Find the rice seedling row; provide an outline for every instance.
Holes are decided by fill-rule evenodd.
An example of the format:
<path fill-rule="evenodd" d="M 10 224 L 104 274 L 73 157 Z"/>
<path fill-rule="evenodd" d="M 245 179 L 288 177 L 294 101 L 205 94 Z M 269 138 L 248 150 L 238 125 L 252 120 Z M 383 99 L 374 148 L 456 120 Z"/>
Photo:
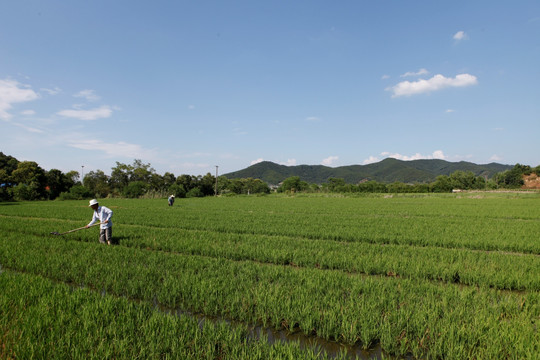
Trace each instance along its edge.
<path fill-rule="evenodd" d="M 111 200 L 111 206 L 118 209 L 116 218 L 120 224 L 142 224 L 147 227 L 170 227 L 189 230 L 204 230 L 236 234 L 269 235 L 340 241 L 453 248 L 540 254 L 540 244 L 535 235 L 540 232 L 540 211 L 537 205 L 537 197 L 526 196 L 521 198 L 509 199 L 497 197 L 482 199 L 463 199 L 444 197 L 406 198 L 244 198 L 200 199 L 182 202 L 180 206 L 168 208 L 160 201 L 122 200 Z M 88 216 L 88 209 L 85 203 L 72 202 L 70 207 L 59 206 L 55 203 L 43 205 L 8 206 L 0 208 L 0 215 L 45 218 L 54 218 L 61 222 L 65 219 L 77 221 Z"/>
<path fill-rule="evenodd" d="M 504 357 L 533 358 L 538 353 L 540 341 L 537 326 L 540 319 L 539 292 L 527 291 L 520 293 L 504 292 L 481 288 L 462 288 L 458 286 L 406 279 L 363 277 L 336 271 L 273 265 L 242 261 L 158 252 L 119 247 L 112 248 L 84 242 L 54 241 L 30 235 L 21 238 L 9 233 L 1 244 L 0 262 L 6 268 L 76 284 L 83 284 L 120 296 L 158 302 L 169 307 L 181 307 L 205 314 L 223 316 L 240 321 L 255 322 L 320 336 L 346 343 L 360 342 L 366 347 L 379 341 L 384 350 L 392 354 L 412 354 L 417 357 L 436 357 L 455 358 L 474 357 L 483 358 Z"/>
<path fill-rule="evenodd" d="M 316 349 L 300 348 L 297 344 L 276 342 L 270 346 L 264 337 L 258 341 L 248 337 L 248 329 L 240 325 L 232 327 L 224 322 L 206 322 L 201 326 L 195 318 L 188 316 L 173 316 L 160 313 L 146 302 L 134 302 L 108 295 L 101 295 L 84 288 L 76 288 L 52 282 L 40 276 L 3 271 L 0 275 L 0 331 L 1 336 L 0 358 L 41 359 L 102 359 L 106 358 L 125 359 L 173 359 L 186 358 L 209 359 L 223 358 L 250 359 L 286 358 L 303 359 L 324 359 L 328 357 Z M 344 358 L 343 354 L 337 353 L 336 358 Z"/>
<path fill-rule="evenodd" d="M 350 242 L 341 242 L 291 237 L 224 233 L 220 232 L 153 227 L 148 229 L 140 225 L 121 226 L 123 240 L 121 246 L 207 256 L 237 260 L 249 260 L 268 263 L 325 269 L 341 270 L 353 273 L 414 278 L 512 290 L 540 290 L 540 256 L 527 254 L 515 254 L 429 247 L 421 247 Z M 0 232 L 15 232 L 21 227 L 26 234 L 40 235 L 44 226 L 54 227 L 52 220 L 40 219 L 18 219 L 18 222 L 7 222 L 0 224 Z M 95 232 L 86 232 L 63 240 L 90 241 L 95 240 Z"/>

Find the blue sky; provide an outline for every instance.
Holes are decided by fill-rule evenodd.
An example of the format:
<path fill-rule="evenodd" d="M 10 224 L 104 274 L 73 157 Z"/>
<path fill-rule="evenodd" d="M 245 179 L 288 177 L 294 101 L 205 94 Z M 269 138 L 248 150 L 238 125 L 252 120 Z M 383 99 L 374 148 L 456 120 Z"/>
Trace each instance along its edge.
<path fill-rule="evenodd" d="M 540 1 L 175 1 L 86 1 L 8 0 L 0 3 L 0 151 L 19 159 L 35 161 L 45 169 L 110 172 L 117 162 L 131 164 L 135 158 L 150 164 L 159 173 L 203 175 L 219 167 L 219 174 L 240 170 L 264 159 L 285 165 L 322 164 L 332 167 L 377 162 L 389 156 L 404 160 L 438 158 L 450 161 L 540 165 Z"/>

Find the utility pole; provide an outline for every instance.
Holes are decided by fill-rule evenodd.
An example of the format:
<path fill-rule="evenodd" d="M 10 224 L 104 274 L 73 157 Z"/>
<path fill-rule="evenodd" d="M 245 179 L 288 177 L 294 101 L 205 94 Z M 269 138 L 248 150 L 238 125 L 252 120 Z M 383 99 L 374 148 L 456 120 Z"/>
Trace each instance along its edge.
<path fill-rule="evenodd" d="M 216 176 L 215 191 L 215 196 L 217 196 L 218 192 L 217 188 L 218 184 L 218 167 L 216 164 L 215 168 L 216 166 Z"/>
<path fill-rule="evenodd" d="M 81 168 L 82 168 L 81 175 L 81 185 L 83 185 L 84 173 L 84 165 L 82 165 Z"/>

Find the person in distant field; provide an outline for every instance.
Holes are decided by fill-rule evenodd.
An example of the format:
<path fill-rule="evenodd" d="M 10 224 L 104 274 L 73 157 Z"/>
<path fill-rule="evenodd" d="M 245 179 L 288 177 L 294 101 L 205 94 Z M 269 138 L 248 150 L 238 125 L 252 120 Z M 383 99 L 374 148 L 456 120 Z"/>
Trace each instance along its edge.
<path fill-rule="evenodd" d="M 173 206 L 175 200 L 175 196 L 174 195 L 170 195 L 168 199 L 168 204 L 169 206 Z"/>
<path fill-rule="evenodd" d="M 117 243 L 113 241 L 112 234 L 112 223 L 111 218 L 113 214 L 112 210 L 104 206 L 99 206 L 97 199 L 91 199 L 89 205 L 94 211 L 92 219 L 90 223 L 85 227 L 87 228 L 94 224 L 98 219 L 100 222 L 100 235 L 99 239 L 100 243 L 109 245 Z"/>

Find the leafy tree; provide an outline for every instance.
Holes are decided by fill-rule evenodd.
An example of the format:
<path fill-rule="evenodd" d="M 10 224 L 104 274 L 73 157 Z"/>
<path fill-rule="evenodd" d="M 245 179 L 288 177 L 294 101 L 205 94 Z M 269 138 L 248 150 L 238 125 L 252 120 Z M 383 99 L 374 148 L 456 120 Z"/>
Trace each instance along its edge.
<path fill-rule="evenodd" d="M 9 177 L 6 170 L 1 168 L 0 169 L 0 201 L 4 201 L 9 200 L 12 198 L 11 192 L 7 190 L 11 187 L 11 185 L 9 181 Z"/>
<path fill-rule="evenodd" d="M 6 172 L 7 176 L 11 176 L 12 172 L 17 169 L 19 162 L 16 158 L 12 157 L 13 156 L 6 155 L 2 152 L 0 152 L 0 169 L 4 170 Z"/>
<path fill-rule="evenodd" d="M 194 176 L 189 175 L 185 174 L 183 174 L 178 177 L 177 176 L 176 182 L 177 184 L 182 185 L 187 192 L 196 186 L 197 186 L 197 178 Z"/>
<path fill-rule="evenodd" d="M 148 164 L 141 163 L 143 162 L 139 159 L 135 159 L 133 164 L 132 166 L 133 170 L 132 175 L 130 179 L 130 181 L 142 181 L 148 183 L 150 182 L 152 174 L 156 172 L 155 171 L 148 162 Z"/>
<path fill-rule="evenodd" d="M 433 192 L 440 193 L 447 192 L 451 192 L 454 187 L 453 186 L 449 176 L 444 175 L 441 175 L 437 176 L 436 180 L 431 187 Z"/>
<path fill-rule="evenodd" d="M 345 180 L 341 178 L 329 178 L 328 181 L 328 190 L 332 192 L 339 192 L 346 184 Z"/>
<path fill-rule="evenodd" d="M 217 180 L 217 190 L 218 194 L 224 193 L 222 192 L 230 188 L 231 180 L 224 176 L 219 176 Z"/>
<path fill-rule="evenodd" d="M 243 189 L 243 193 L 250 194 L 266 194 L 270 192 L 270 188 L 269 187 L 266 183 L 259 179 L 248 178 L 246 179 L 242 179 Z"/>
<path fill-rule="evenodd" d="M 58 169 L 50 169 L 46 174 L 46 182 L 47 186 L 46 189 L 48 193 L 48 198 L 53 199 L 57 198 L 61 193 L 67 191 L 73 184 L 69 178 Z"/>
<path fill-rule="evenodd" d="M 201 191 L 204 195 L 204 196 L 208 196 L 215 195 L 215 187 L 216 179 L 212 174 L 208 172 L 205 176 L 201 177 L 198 177 L 198 186 Z"/>
<path fill-rule="evenodd" d="M 406 193 L 411 192 L 412 188 L 412 186 L 404 183 L 395 181 L 397 182 L 387 185 L 387 192 L 390 193 Z"/>
<path fill-rule="evenodd" d="M 129 183 L 131 176 L 132 178 L 133 168 L 131 165 L 127 165 L 116 161 L 116 167 L 112 167 L 111 175 L 109 179 L 109 183 L 112 189 L 119 191 L 123 190 Z"/>
<path fill-rule="evenodd" d="M 36 200 L 41 198 L 41 193 L 40 188 L 37 184 L 33 183 L 29 184 L 21 183 L 13 187 L 12 190 L 13 196 L 15 200 L 23 201 L 28 200 Z"/>
<path fill-rule="evenodd" d="M 288 191 L 295 192 L 303 191 L 309 187 L 309 184 L 306 182 L 301 180 L 299 176 L 293 176 L 284 180 L 280 186 L 278 188 L 278 192 L 284 192 Z"/>
<path fill-rule="evenodd" d="M 237 194 L 242 194 L 243 192 L 243 182 L 240 180 L 242 179 L 234 179 L 230 181 L 228 189 L 234 193 Z"/>
<path fill-rule="evenodd" d="M 132 181 L 124 188 L 122 193 L 124 197 L 131 198 L 137 198 L 143 195 L 147 192 L 148 186 L 144 181 Z"/>
<path fill-rule="evenodd" d="M 387 188 L 385 184 L 381 183 L 378 182 L 374 180 L 370 180 L 370 181 L 363 182 L 358 184 L 357 186 L 359 191 L 361 192 L 374 193 L 385 193 L 387 192 Z"/>
<path fill-rule="evenodd" d="M 176 198 L 185 198 L 186 196 L 186 191 L 183 186 L 184 185 L 173 183 L 175 184 L 170 185 L 168 189 L 168 192 L 173 195 L 175 195 Z"/>
<path fill-rule="evenodd" d="M 79 172 L 72 170 L 65 174 L 65 175 L 68 180 L 68 184 L 72 184 L 68 186 L 71 187 L 80 182 L 79 178 L 80 176 Z"/>
<path fill-rule="evenodd" d="M 85 175 L 84 180 L 84 186 L 89 189 L 90 192 L 96 196 L 94 197 L 102 198 L 107 196 L 111 191 L 109 184 L 109 177 L 101 170 L 97 170 L 95 171 L 91 171 Z"/>
<path fill-rule="evenodd" d="M 204 197 L 204 195 L 201 190 L 197 187 L 195 187 L 191 189 L 186 193 L 186 197 L 190 198 L 197 197 Z"/>
<path fill-rule="evenodd" d="M 167 189 L 174 184 L 175 184 L 176 180 L 175 175 L 169 172 L 166 172 L 163 176 L 163 185 L 165 189 Z"/>
<path fill-rule="evenodd" d="M 64 200 L 78 200 L 89 199 L 95 196 L 90 192 L 88 188 L 79 184 L 71 187 L 68 192 L 62 192 L 59 197 L 59 199 Z"/>
<path fill-rule="evenodd" d="M 46 194 L 45 190 L 46 182 L 46 177 L 45 172 L 36 162 L 30 161 L 25 161 L 18 163 L 17 169 L 12 172 L 11 177 L 12 182 L 21 186 L 14 192 L 16 198 L 23 200 L 33 200 L 45 198 Z"/>
<path fill-rule="evenodd" d="M 501 187 L 506 188 L 519 188 L 524 184 L 523 177 L 524 172 L 530 171 L 530 167 L 519 164 L 516 164 L 512 169 L 503 172 L 496 175 L 495 178 L 496 183 Z"/>

